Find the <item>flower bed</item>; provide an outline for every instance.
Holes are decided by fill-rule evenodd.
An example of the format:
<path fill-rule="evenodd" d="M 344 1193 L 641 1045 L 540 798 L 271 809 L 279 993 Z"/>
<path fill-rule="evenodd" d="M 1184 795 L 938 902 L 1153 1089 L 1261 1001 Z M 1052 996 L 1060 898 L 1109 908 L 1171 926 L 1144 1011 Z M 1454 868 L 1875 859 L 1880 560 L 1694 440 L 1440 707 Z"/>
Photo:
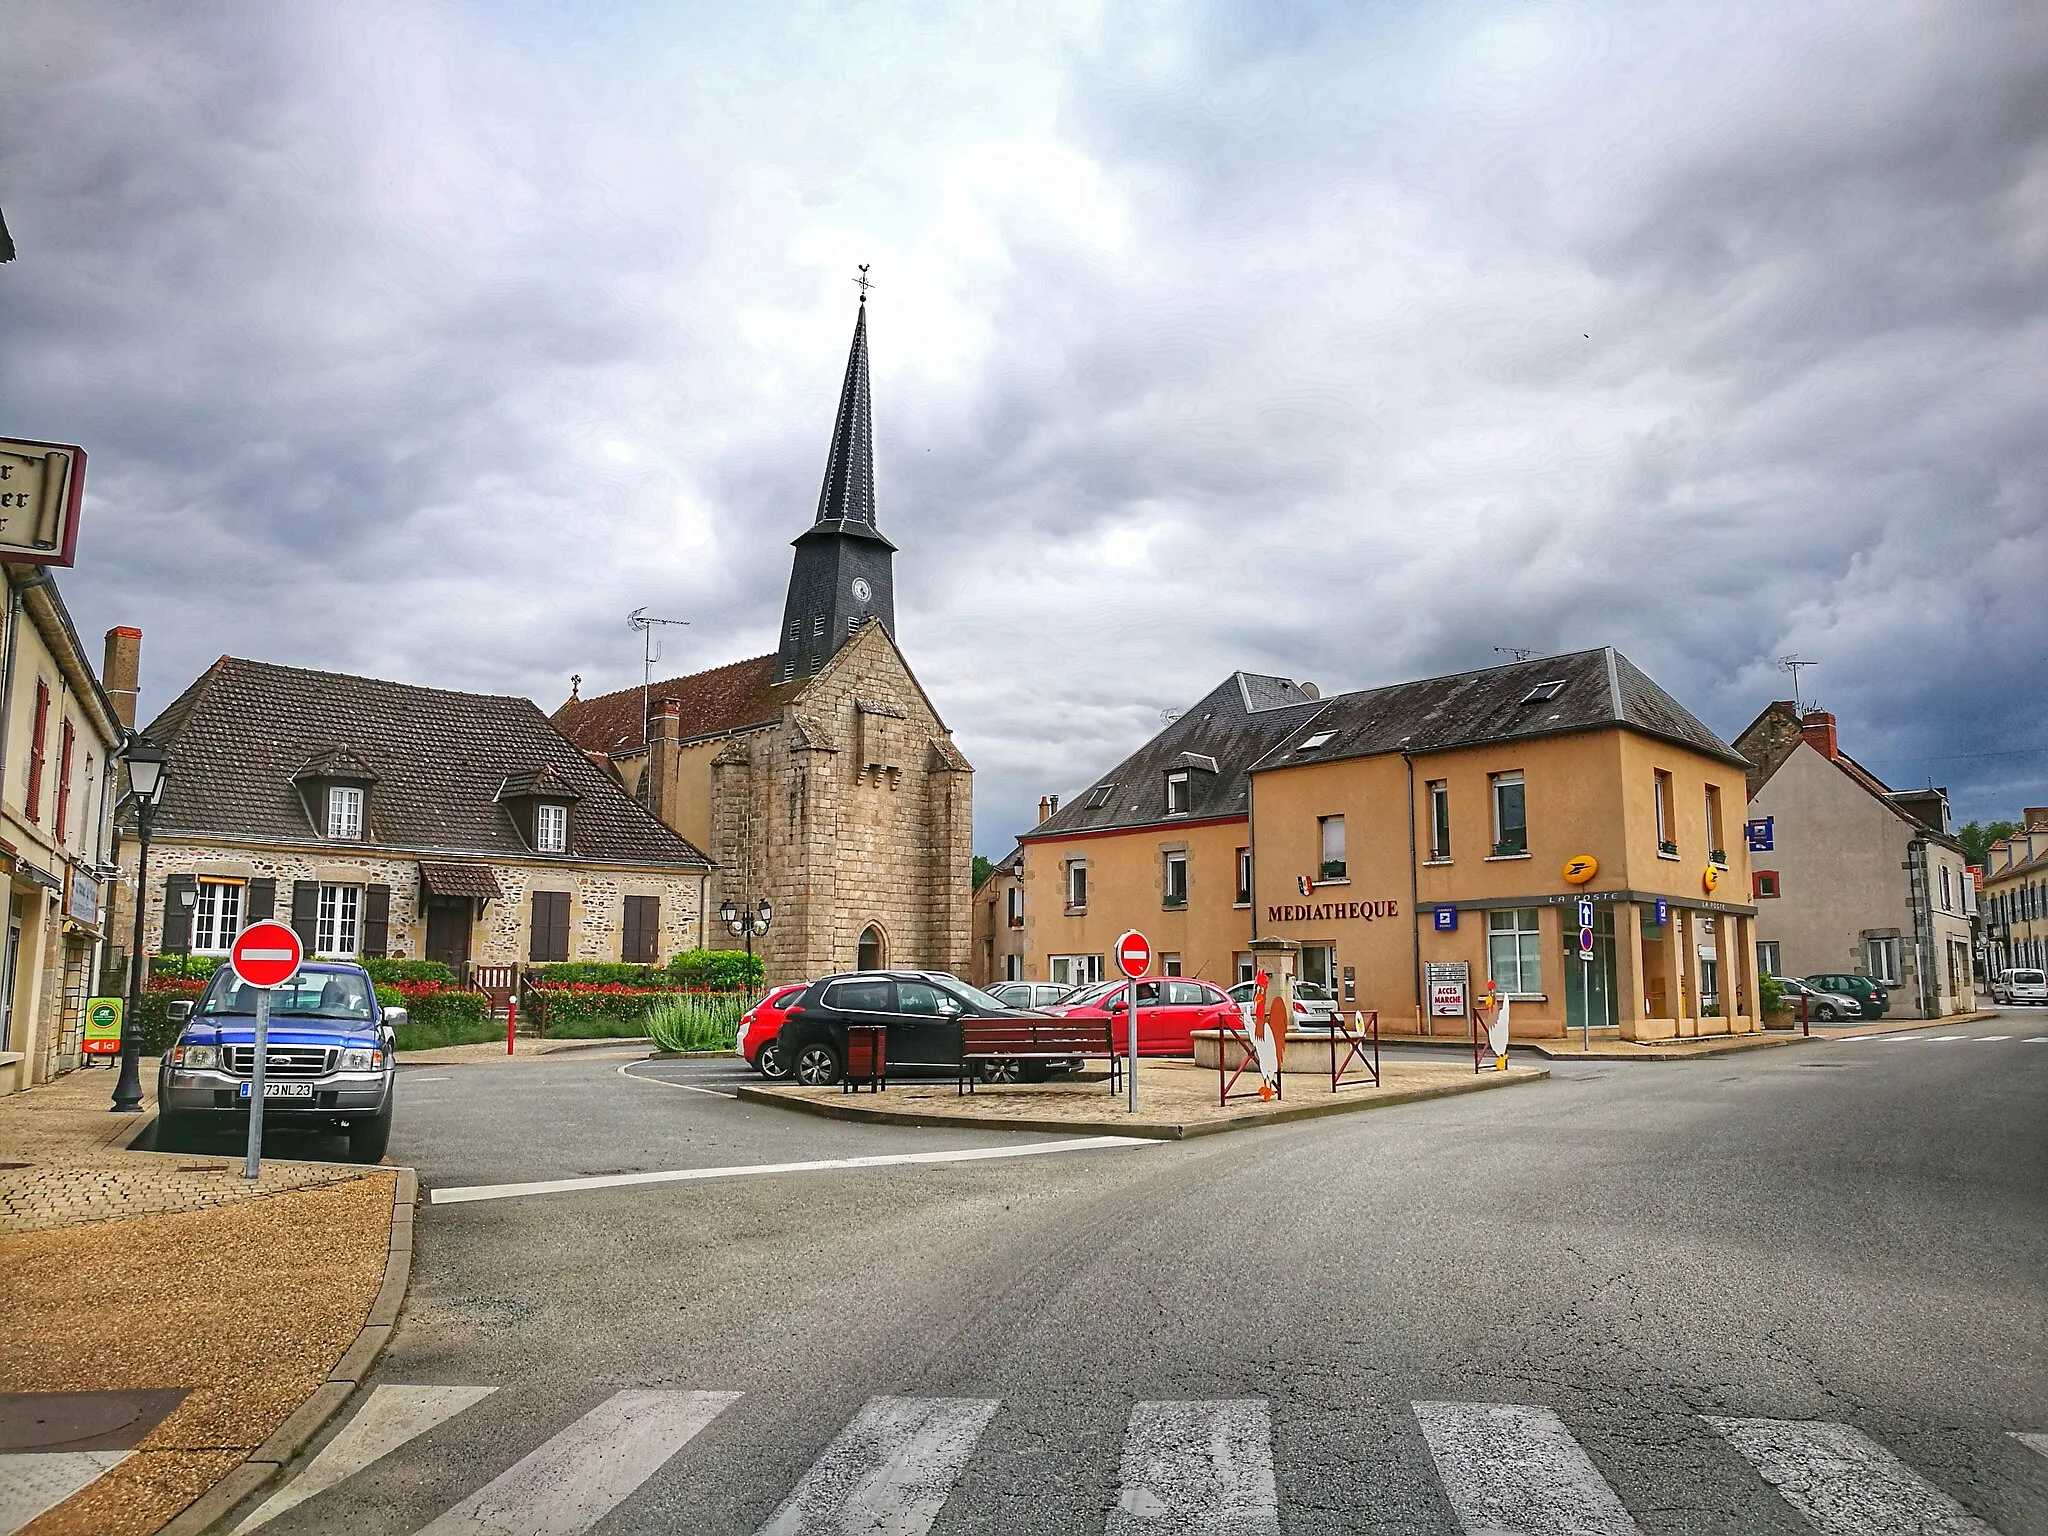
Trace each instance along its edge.
<path fill-rule="evenodd" d="M 661 987 L 634 986 L 618 982 L 594 983 L 533 983 L 530 978 L 526 994 L 536 1032 L 551 1038 L 595 1038 L 641 1036 L 648 1033 L 648 1013 L 657 1006 L 676 1005 L 703 1022 L 693 1026 L 693 1036 L 715 1028 L 729 1045 L 737 1033 L 738 1021 L 748 1002 L 745 993 Z"/>
<path fill-rule="evenodd" d="M 401 1052 L 493 1040 L 502 1036 L 502 1027 L 492 1017 L 488 995 L 435 981 L 401 981 L 378 985 L 379 1001 L 407 1008 L 408 1022 L 395 1031 L 397 1047 Z"/>

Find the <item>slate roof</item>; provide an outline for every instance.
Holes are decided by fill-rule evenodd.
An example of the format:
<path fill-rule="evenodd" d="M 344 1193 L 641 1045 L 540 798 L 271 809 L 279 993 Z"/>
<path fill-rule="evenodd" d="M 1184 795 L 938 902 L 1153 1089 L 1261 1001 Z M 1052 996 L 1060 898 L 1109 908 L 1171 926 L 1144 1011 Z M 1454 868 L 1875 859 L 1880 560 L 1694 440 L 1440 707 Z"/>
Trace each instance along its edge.
<path fill-rule="evenodd" d="M 1247 814 L 1249 802 L 1248 768 L 1323 706 L 1289 679 L 1236 672 L 1128 758 L 1020 837 L 1020 843 L 1077 833 L 1149 825 L 1166 821 L 1165 776 L 1170 769 L 1189 768 L 1190 806 L 1186 817 L 1174 816 L 1174 822 Z M 1215 772 L 1193 765 L 1193 758 L 1214 760 Z M 1101 805 L 1092 803 L 1105 786 L 1111 789 Z"/>
<path fill-rule="evenodd" d="M 1616 650 L 1607 647 L 1337 695 L 1251 767 L 1254 772 L 1324 761 L 1402 751 L 1422 752 L 1622 726 L 1745 768 L 1748 762 Z M 1319 748 L 1303 749 L 1303 741 L 1327 730 L 1331 738 Z M 1550 682 L 1563 684 L 1551 698 L 1531 697 Z"/>
<path fill-rule="evenodd" d="M 289 842 L 324 841 L 292 780 L 300 767 L 324 753 L 351 753 L 377 776 L 367 799 L 366 844 L 334 842 L 333 846 L 528 859 L 531 855 L 498 795 L 509 777 L 539 775 L 565 787 L 577 798 L 570 820 L 570 860 L 699 869 L 711 867 L 708 858 L 633 800 L 607 768 L 593 762 L 524 698 L 454 692 L 223 656 L 156 717 L 145 731 L 169 753 L 170 779 L 153 827 L 158 834 Z"/>
<path fill-rule="evenodd" d="M 657 711 L 664 696 L 679 700 L 681 740 L 688 742 L 776 722 L 784 706 L 802 692 L 809 678 L 778 685 L 773 682 L 776 657 L 772 654 L 731 663 L 696 674 L 653 682 L 648 691 L 649 707 Z M 624 756 L 642 750 L 641 689 L 637 686 L 586 699 L 572 697 L 550 717 L 555 727 L 586 751 Z"/>

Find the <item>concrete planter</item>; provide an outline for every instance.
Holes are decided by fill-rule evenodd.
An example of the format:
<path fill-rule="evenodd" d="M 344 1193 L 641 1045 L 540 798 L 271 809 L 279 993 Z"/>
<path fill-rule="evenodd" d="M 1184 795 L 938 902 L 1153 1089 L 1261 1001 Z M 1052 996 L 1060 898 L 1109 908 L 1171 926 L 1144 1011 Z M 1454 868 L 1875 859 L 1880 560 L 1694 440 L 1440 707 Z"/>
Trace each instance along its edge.
<path fill-rule="evenodd" d="M 1329 1034 L 1290 1031 L 1282 1061 L 1282 1072 L 1309 1072 L 1327 1077 L 1329 1072 Z M 1199 1067 L 1215 1070 L 1223 1050 L 1221 1031 L 1191 1032 L 1195 1063 Z M 1234 1037 L 1228 1048 L 1228 1067 L 1234 1071 L 1248 1054 L 1245 1046 Z"/>

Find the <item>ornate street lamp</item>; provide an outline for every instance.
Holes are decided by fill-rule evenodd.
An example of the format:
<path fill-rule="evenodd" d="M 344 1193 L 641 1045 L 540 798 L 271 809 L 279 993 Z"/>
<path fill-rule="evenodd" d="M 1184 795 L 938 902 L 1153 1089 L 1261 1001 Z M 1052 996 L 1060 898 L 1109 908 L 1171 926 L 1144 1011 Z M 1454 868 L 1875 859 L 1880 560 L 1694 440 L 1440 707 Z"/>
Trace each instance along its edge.
<path fill-rule="evenodd" d="M 744 937 L 749 963 L 753 955 L 753 942 L 756 937 L 765 936 L 772 922 L 773 910 L 769 900 L 762 898 L 750 908 L 727 897 L 721 904 L 720 917 L 732 935 Z M 751 1000 L 751 962 L 748 967 L 747 994 Z"/>
<path fill-rule="evenodd" d="M 149 843 L 154 814 L 167 786 L 168 764 L 166 751 L 138 733 L 131 733 L 122 753 L 137 808 L 138 855 L 129 997 L 124 1019 L 120 1072 L 113 1094 L 113 1113 L 140 1113 L 142 1104 L 139 1064 L 143 1041 L 140 1015 L 146 975 L 144 931 Z"/>

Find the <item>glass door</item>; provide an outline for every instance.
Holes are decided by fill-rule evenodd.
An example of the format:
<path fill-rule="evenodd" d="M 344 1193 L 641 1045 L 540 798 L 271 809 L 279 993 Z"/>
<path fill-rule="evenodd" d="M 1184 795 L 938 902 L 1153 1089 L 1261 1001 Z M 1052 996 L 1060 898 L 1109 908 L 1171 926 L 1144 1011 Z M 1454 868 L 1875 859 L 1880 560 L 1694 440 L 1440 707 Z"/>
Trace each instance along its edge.
<path fill-rule="evenodd" d="M 1600 1029 L 1618 1026 L 1615 966 L 1615 939 L 1612 908 L 1604 904 L 1595 907 L 1593 957 L 1590 962 L 1579 958 L 1578 931 L 1568 913 L 1564 928 L 1567 946 L 1563 963 L 1565 967 L 1567 1022 L 1568 1030 Z"/>

